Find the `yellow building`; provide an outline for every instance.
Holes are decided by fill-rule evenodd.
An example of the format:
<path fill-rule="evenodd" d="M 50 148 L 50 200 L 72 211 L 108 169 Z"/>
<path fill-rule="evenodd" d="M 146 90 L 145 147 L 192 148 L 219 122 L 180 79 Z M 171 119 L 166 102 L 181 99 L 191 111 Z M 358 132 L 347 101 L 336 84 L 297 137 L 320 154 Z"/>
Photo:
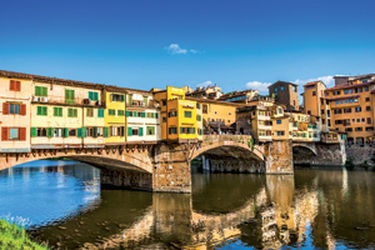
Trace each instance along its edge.
<path fill-rule="evenodd" d="M 161 117 L 161 136 L 162 140 L 184 142 L 197 140 L 201 139 L 202 127 L 198 127 L 197 116 L 199 112 L 197 114 L 197 102 L 192 100 L 185 100 L 185 90 L 181 88 L 177 88 L 168 86 L 166 90 L 158 91 L 154 91 L 154 99 L 159 102 L 161 109 L 160 115 Z"/>
<path fill-rule="evenodd" d="M 0 152 L 30 152 L 30 95 L 32 87 L 32 81 L 28 75 L 5 71 L 0 71 L 0 133 L 1 135 Z"/>
<path fill-rule="evenodd" d="M 105 126 L 104 130 L 105 144 L 109 145 L 110 144 L 126 144 L 126 134 L 125 130 L 126 126 L 126 119 L 125 115 L 126 109 L 125 101 L 126 89 L 109 86 L 106 86 L 104 91 L 105 101 L 106 108 L 104 114 L 104 124 Z"/>
<path fill-rule="evenodd" d="M 31 110 L 31 142 L 32 148 L 60 148 L 75 147 L 79 148 L 83 147 L 92 148 L 104 146 L 104 110 L 101 99 L 101 85 L 46 77 L 39 77 L 35 76 L 33 79 L 32 89 Z"/>
<path fill-rule="evenodd" d="M 293 125 L 291 121 L 290 113 L 286 113 L 284 110 L 286 109 L 285 106 L 279 105 L 274 105 L 272 108 L 272 140 L 285 140 L 292 139 L 292 135 Z"/>
<path fill-rule="evenodd" d="M 234 125 L 236 121 L 236 109 L 241 106 L 243 106 L 243 104 L 232 103 L 228 102 L 214 100 L 188 97 L 187 100 L 197 101 L 198 105 L 201 109 L 202 125 L 203 123 L 204 133 L 220 133 L 225 132 L 235 133 L 235 127 Z"/>

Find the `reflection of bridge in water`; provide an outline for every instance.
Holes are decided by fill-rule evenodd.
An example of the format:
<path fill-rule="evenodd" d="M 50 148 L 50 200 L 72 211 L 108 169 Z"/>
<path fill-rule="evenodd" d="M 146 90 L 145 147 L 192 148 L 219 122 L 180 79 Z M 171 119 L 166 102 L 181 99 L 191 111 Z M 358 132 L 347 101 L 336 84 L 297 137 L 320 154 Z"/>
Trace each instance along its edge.
<path fill-rule="evenodd" d="M 139 246 L 157 248 L 161 243 L 170 244 L 178 248 L 199 248 L 204 249 L 221 243 L 229 239 L 239 238 L 244 231 L 249 230 L 248 224 L 254 224 L 252 244 L 260 248 L 278 248 L 282 245 L 303 241 L 306 227 L 309 221 L 313 221 L 318 209 L 317 193 L 311 192 L 301 192 L 294 197 L 294 176 L 266 176 L 266 187 L 260 189 L 241 206 L 231 212 L 223 213 L 212 213 L 193 210 L 192 195 L 156 193 L 151 195 L 151 203 L 148 208 L 144 209 L 138 219 L 114 234 L 106 236 L 92 243 L 86 243 L 83 247 L 92 249 L 131 248 Z M 70 227 L 65 225 L 61 227 Z"/>

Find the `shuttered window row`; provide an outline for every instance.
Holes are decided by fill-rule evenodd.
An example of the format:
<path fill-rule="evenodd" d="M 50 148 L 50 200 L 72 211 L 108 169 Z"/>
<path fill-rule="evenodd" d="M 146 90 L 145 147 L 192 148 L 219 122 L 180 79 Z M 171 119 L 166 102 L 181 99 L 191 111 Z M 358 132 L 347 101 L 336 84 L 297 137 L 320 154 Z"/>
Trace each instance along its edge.
<path fill-rule="evenodd" d="M 9 141 L 14 140 L 25 141 L 26 139 L 26 128 L 24 127 L 2 127 L 1 132 L 1 140 L 4 141 Z"/>

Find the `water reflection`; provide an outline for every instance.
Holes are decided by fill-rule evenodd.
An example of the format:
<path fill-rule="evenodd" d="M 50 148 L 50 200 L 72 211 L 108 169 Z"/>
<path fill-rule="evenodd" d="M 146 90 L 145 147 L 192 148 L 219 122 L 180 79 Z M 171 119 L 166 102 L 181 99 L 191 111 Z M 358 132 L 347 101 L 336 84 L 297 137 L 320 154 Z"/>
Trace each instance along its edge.
<path fill-rule="evenodd" d="M 100 177 L 97 169 L 76 162 L 56 161 L 40 161 L 0 171 L 0 217 L 27 227 L 34 227 L 46 225 L 61 220 L 65 219 L 84 209 L 89 208 L 99 202 L 100 192 Z"/>
<path fill-rule="evenodd" d="M 192 195 L 139 192 L 120 190 L 101 190 L 99 202 L 85 210 L 80 209 L 76 216 L 30 231 L 33 237 L 41 241 L 48 241 L 50 246 L 65 249 L 87 248 L 108 249 L 131 249 L 135 248 L 156 249 L 173 249 L 177 248 L 200 249 L 212 248 L 221 249 L 252 248 L 263 249 L 313 249 L 317 248 L 326 249 L 369 248 L 375 247 L 375 195 L 373 191 L 375 186 L 375 172 L 348 172 L 340 170 L 314 170 L 298 169 L 294 176 L 213 174 L 209 175 L 193 174 L 193 191 Z M 45 168 L 43 174 L 55 174 L 60 172 L 85 179 L 90 183 L 95 179 L 90 172 L 83 172 L 69 166 L 61 168 Z M 52 192 L 56 192 L 56 185 L 60 190 L 68 189 L 68 180 L 57 175 L 52 186 Z M 21 188 L 28 189 L 34 177 L 31 170 L 21 175 L 26 184 Z M 83 185 L 82 191 L 89 194 L 96 185 Z M 45 177 L 38 177 L 38 181 L 47 183 L 52 181 Z M 11 175 L 0 173 L 9 177 L 8 182 L 15 178 L 15 174 Z"/>

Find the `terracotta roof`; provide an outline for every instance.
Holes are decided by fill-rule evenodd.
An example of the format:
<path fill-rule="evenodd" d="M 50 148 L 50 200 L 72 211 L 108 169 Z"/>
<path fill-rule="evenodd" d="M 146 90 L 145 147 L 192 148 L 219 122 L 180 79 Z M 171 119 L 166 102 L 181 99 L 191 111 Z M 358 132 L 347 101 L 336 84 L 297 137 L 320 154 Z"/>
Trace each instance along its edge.
<path fill-rule="evenodd" d="M 23 79 L 30 80 L 43 83 L 47 83 L 63 85 L 69 86 L 80 87 L 95 89 L 101 89 L 101 90 L 105 89 L 110 91 L 125 92 L 129 92 L 127 91 L 134 92 L 143 93 L 145 94 L 150 92 L 147 91 L 136 89 L 120 87 L 111 85 L 107 85 L 102 83 L 95 83 L 80 81 L 51 77 L 22 73 L 3 70 L 0 70 L 0 77 L 14 78 L 19 79 Z"/>
<path fill-rule="evenodd" d="M 271 88 L 273 86 L 282 83 L 280 84 L 285 84 L 289 85 L 298 86 L 297 84 L 290 82 L 282 81 L 280 80 L 268 86 L 268 88 Z"/>
<path fill-rule="evenodd" d="M 326 86 L 324 82 L 320 80 L 316 81 L 307 82 L 304 86 L 304 87 L 311 86 L 315 85 L 320 82 L 323 83 L 324 86 Z"/>
<path fill-rule="evenodd" d="M 202 103 L 209 103 L 220 104 L 230 106 L 236 106 L 234 107 L 244 106 L 244 103 L 236 103 L 223 101 L 210 99 L 199 98 L 195 97 L 187 96 L 184 98 L 187 100 L 196 101 Z"/>
<path fill-rule="evenodd" d="M 335 90 L 346 89 L 360 87 L 367 86 L 371 84 L 375 84 L 375 81 L 370 81 L 370 82 L 358 84 L 348 84 L 337 86 L 335 86 L 331 88 L 326 89 L 325 91 L 330 91 Z"/>

